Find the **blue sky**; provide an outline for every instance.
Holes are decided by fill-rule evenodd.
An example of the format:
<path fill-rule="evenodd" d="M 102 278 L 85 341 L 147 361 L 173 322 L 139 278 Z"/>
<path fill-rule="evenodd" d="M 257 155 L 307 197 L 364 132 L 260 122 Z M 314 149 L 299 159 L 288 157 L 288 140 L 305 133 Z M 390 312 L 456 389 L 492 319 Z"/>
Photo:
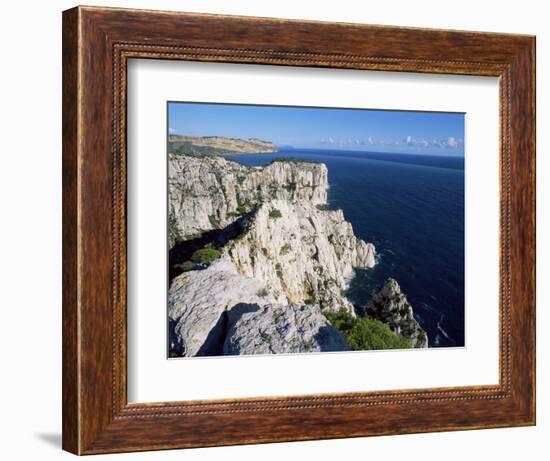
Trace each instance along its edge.
<path fill-rule="evenodd" d="M 272 106 L 188 103 L 171 102 L 168 106 L 168 124 L 170 134 L 202 136 L 223 136 L 248 139 L 252 137 L 270 141 L 279 146 L 289 146 L 303 148 L 434 154 L 441 155 L 464 155 L 464 113 L 452 113 L 369 110 Z"/>

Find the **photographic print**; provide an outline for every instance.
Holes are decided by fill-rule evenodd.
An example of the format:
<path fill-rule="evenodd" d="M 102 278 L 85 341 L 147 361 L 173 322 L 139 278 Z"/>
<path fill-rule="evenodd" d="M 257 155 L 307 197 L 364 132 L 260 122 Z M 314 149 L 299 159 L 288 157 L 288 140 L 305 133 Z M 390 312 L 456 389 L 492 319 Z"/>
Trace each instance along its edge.
<path fill-rule="evenodd" d="M 464 113 L 178 102 L 167 104 L 168 246 L 168 354 L 169 358 L 207 356 L 339 352 L 465 346 L 464 266 Z"/>

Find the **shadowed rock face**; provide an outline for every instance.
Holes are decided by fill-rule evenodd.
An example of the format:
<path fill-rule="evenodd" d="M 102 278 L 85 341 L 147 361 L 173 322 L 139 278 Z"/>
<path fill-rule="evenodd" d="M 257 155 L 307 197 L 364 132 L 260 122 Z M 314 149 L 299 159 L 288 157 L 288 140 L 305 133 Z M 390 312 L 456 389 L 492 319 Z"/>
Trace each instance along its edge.
<path fill-rule="evenodd" d="M 413 314 L 413 310 L 405 295 L 403 294 L 399 285 L 395 279 L 389 278 L 385 283 L 382 289 L 377 293 L 373 297 L 366 306 L 366 311 L 367 315 L 388 324 L 394 332 L 406 338 L 411 340 L 412 346 L 416 348 L 424 348 L 428 347 L 428 338 L 427 334 L 415 319 Z"/>
<path fill-rule="evenodd" d="M 168 317 L 175 325 L 170 341 L 173 345 L 170 349 L 180 351 L 179 355 L 188 356 L 206 355 L 217 347 L 215 343 L 222 341 L 221 333 L 215 333 L 222 325 L 222 314 L 234 306 L 241 303 L 254 304 L 274 303 L 275 299 L 266 291 L 264 283 L 259 280 L 242 276 L 227 256 L 223 256 L 206 269 L 187 272 L 180 275 L 173 280 L 169 290 L 168 301 Z"/>

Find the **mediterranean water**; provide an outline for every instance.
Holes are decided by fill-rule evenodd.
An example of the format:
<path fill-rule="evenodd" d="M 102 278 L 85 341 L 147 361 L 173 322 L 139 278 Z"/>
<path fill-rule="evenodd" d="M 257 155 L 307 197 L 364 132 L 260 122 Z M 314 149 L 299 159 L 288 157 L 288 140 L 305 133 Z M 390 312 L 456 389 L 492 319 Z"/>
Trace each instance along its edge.
<path fill-rule="evenodd" d="M 413 307 L 416 318 L 428 334 L 430 347 L 464 346 L 464 157 L 346 151 L 289 149 L 270 154 L 242 154 L 226 157 L 250 166 L 259 166 L 267 164 L 276 158 L 285 157 L 324 163 L 328 167 L 329 193 L 329 207 L 342 209 L 346 220 L 352 223 L 355 234 L 360 238 L 376 245 L 377 263 L 373 269 L 358 269 L 347 293 L 349 298 L 358 306 L 364 306 L 374 290 L 379 289 L 389 276 L 396 279 Z"/>

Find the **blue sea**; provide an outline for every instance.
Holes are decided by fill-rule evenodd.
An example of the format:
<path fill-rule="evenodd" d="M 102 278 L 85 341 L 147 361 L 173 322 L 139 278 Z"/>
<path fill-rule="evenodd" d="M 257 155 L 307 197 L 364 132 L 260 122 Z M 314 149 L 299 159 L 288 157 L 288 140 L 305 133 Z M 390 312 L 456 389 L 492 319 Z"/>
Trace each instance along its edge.
<path fill-rule="evenodd" d="M 412 304 L 416 318 L 428 334 L 430 347 L 464 346 L 464 161 L 462 157 L 346 151 L 288 149 L 272 154 L 244 154 L 226 157 L 250 166 L 265 165 L 275 158 L 286 157 L 321 162 L 328 166 L 329 207 L 342 209 L 347 220 L 352 223 L 356 235 L 365 241 L 374 243 L 377 251 L 377 264 L 373 269 L 357 270 L 347 294 L 355 304 L 363 306 L 374 291 L 380 287 L 389 276 L 395 278 Z"/>

